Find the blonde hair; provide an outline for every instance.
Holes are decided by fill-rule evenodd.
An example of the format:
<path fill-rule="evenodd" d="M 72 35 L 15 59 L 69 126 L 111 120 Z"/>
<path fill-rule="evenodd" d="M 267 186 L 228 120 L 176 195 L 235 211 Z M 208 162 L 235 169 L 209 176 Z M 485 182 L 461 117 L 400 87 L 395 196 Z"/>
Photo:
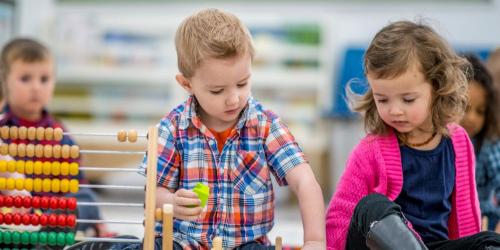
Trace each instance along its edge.
<path fill-rule="evenodd" d="M 471 71 L 469 63 L 464 59 L 458 56 L 443 39 L 429 26 L 408 21 L 399 21 L 388 25 L 378 32 L 373 39 L 366 52 L 364 60 L 364 67 L 365 75 L 369 74 L 378 79 L 390 79 L 400 76 L 413 66 L 417 66 L 423 74 L 426 81 L 432 85 L 433 97 L 431 108 L 431 116 L 434 131 L 447 135 L 447 124 L 451 122 L 458 122 L 464 114 L 467 104 L 467 79 Z M 363 96 L 356 96 L 348 89 L 353 110 L 361 113 L 364 117 L 364 127 L 367 132 L 375 134 L 386 134 L 389 129 L 378 114 L 372 92 L 370 88 Z"/>
<path fill-rule="evenodd" d="M 243 55 L 248 52 L 253 60 L 254 52 L 251 36 L 248 30 L 235 15 L 216 9 L 205 9 L 185 19 L 178 28 L 176 33 L 175 40 L 177 54 L 178 66 L 180 72 L 184 77 L 189 78 L 193 76 L 196 70 L 206 58 L 210 58 L 225 59 Z"/>
<path fill-rule="evenodd" d="M 0 62 L 0 80 L 2 85 L 1 89 L 3 93 L 0 93 L 1 94 L 5 93 L 7 77 L 10 72 L 13 63 L 19 60 L 28 63 L 40 62 L 50 60 L 52 59 L 50 52 L 46 46 L 35 40 L 27 38 L 16 38 L 7 43 L 3 48 L 1 53 Z"/>

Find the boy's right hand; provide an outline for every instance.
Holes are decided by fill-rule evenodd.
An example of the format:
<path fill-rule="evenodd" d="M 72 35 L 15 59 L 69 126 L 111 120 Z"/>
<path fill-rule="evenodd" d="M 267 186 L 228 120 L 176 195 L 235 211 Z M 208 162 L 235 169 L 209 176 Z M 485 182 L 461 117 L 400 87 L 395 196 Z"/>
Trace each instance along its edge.
<path fill-rule="evenodd" d="M 174 194 L 174 217 L 184 220 L 189 221 L 193 221 L 199 218 L 202 211 L 201 202 L 197 194 L 192 191 L 184 189 L 178 189 Z"/>

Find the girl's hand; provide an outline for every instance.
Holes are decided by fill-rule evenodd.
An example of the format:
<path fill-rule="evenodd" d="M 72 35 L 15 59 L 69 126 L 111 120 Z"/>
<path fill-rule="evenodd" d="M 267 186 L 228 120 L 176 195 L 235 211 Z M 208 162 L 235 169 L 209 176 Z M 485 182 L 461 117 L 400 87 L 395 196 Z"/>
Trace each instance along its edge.
<path fill-rule="evenodd" d="M 303 246 L 302 249 L 303 250 L 322 250 L 326 249 L 326 242 L 322 241 L 306 241 Z"/>
<path fill-rule="evenodd" d="M 183 189 L 178 189 L 174 194 L 174 217 L 184 220 L 189 221 L 193 221 L 198 219 L 202 211 L 202 207 L 200 206 L 201 202 L 196 193 L 189 190 Z"/>

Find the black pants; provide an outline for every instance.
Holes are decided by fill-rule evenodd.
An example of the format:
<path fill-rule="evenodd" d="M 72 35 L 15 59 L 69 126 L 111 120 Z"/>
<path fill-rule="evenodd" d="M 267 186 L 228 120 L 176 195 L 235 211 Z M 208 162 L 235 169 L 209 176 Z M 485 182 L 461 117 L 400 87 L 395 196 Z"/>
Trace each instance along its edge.
<path fill-rule="evenodd" d="M 351 250 L 363 250 L 368 249 L 365 243 L 366 241 L 366 236 L 368 233 L 372 222 L 380 220 L 391 214 L 401 214 L 401 207 L 384 196 L 380 194 L 375 193 L 366 196 L 356 205 L 349 227 L 346 245 L 346 249 Z M 500 247 L 500 235 L 493 232 L 481 232 L 474 235 L 454 240 L 445 240 L 436 242 L 426 243 L 426 246 L 431 250 L 441 250 L 484 249 L 488 246 L 493 246 Z"/>

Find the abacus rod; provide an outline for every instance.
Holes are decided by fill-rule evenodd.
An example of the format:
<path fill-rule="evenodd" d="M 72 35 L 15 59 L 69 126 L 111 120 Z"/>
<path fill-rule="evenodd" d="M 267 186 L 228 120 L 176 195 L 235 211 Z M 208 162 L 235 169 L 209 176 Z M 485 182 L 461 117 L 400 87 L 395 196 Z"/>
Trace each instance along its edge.
<path fill-rule="evenodd" d="M 75 236 L 75 241 L 79 241 L 80 242 L 84 241 L 101 242 L 105 242 L 124 243 L 128 243 L 126 242 L 135 243 L 142 243 L 142 240 L 140 239 L 136 239 L 118 238 L 111 238 L 93 237 L 81 237 L 77 236 L 76 238 Z"/>
<path fill-rule="evenodd" d="M 90 132 L 63 132 L 63 135 L 83 136 L 106 136 L 115 137 L 118 135 L 115 133 L 108 133 Z M 137 137 L 145 138 L 148 136 L 144 135 L 139 135 L 138 133 Z"/>
<path fill-rule="evenodd" d="M 77 224 L 78 223 L 87 224 L 109 223 L 116 224 L 138 224 L 142 225 L 143 223 L 143 221 L 131 220 L 101 220 L 83 219 L 76 219 Z"/>
<path fill-rule="evenodd" d="M 143 151 L 122 151 L 104 150 L 81 150 L 78 152 L 85 154 L 138 154 L 143 155 L 146 153 Z"/>
<path fill-rule="evenodd" d="M 95 188 L 100 189 L 120 189 L 139 190 L 144 190 L 144 186 L 133 186 L 115 185 L 107 185 L 89 184 L 79 184 L 79 187 Z"/>
<path fill-rule="evenodd" d="M 137 167 L 133 168 L 122 168 L 104 167 L 79 167 L 79 170 L 90 171 L 96 171 L 119 172 L 138 172 L 139 170 Z"/>
<path fill-rule="evenodd" d="M 145 205 L 141 203 L 128 203 L 110 202 L 77 202 L 77 205 L 80 206 L 114 206 L 133 207 L 141 207 L 141 208 Z"/>

